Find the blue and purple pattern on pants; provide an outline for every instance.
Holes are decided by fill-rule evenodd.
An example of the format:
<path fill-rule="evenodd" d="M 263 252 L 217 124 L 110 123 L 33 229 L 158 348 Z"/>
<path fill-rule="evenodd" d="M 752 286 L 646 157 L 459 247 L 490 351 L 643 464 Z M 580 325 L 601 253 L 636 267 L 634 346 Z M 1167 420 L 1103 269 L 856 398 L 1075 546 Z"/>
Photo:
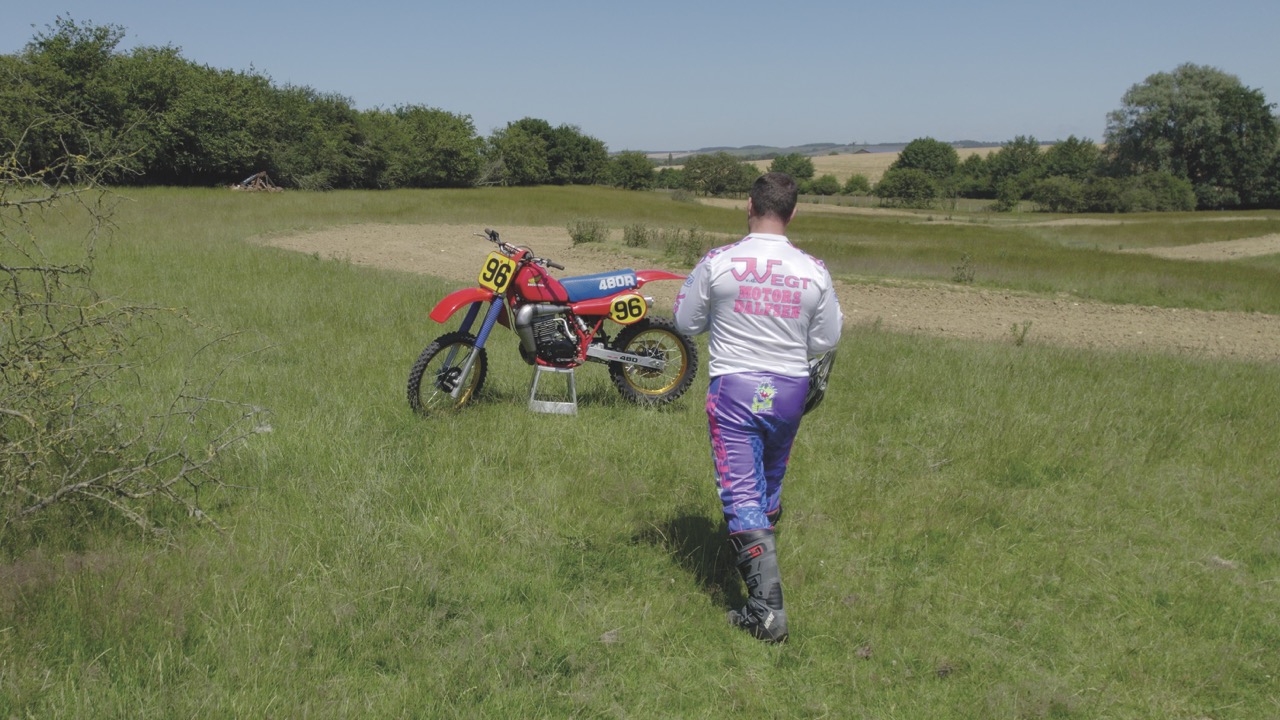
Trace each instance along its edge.
<path fill-rule="evenodd" d="M 765 514 L 777 510 L 781 501 L 782 481 L 786 471 L 792 445 L 800 425 L 808 383 L 808 377 L 793 377 L 757 372 L 724 374 L 711 379 L 706 405 L 714 466 L 724 513 L 730 533 L 771 527 Z"/>

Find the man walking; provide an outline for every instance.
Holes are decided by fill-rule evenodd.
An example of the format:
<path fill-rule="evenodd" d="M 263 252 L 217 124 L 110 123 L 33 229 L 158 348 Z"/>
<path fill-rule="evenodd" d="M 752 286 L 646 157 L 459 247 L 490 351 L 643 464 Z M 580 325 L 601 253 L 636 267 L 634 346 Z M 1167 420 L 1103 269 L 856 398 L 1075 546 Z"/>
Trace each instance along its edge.
<path fill-rule="evenodd" d="M 773 526 L 780 518 L 782 481 L 803 413 L 809 378 L 809 358 L 835 349 L 840 337 L 842 316 L 831 278 L 822 263 L 792 245 L 784 233 L 795 214 L 798 192 L 793 178 L 773 171 L 756 179 L 747 202 L 748 235 L 738 242 L 710 250 L 695 267 L 675 301 L 675 320 L 679 331 L 691 334 L 709 332 L 710 380 L 706 404 L 714 469 L 737 566 L 750 596 L 744 608 L 729 611 L 729 622 L 768 642 L 783 642 L 788 634 Z"/>

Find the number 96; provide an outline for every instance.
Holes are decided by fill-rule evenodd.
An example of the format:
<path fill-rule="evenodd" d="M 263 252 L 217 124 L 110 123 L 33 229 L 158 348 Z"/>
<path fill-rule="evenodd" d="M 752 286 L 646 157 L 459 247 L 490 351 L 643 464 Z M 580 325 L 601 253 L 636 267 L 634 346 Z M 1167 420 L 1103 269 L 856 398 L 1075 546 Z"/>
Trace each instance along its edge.
<path fill-rule="evenodd" d="M 610 315 L 611 319 L 620 324 L 628 324 L 633 323 L 643 318 L 647 311 L 647 303 L 638 295 L 629 295 L 620 298 L 612 303 Z"/>

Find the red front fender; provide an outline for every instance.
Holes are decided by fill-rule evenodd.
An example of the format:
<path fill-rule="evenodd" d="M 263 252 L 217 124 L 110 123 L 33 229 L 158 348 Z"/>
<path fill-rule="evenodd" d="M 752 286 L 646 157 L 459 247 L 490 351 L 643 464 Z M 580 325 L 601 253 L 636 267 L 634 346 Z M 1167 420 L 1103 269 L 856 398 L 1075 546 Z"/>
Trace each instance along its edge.
<path fill-rule="evenodd" d="M 459 310 L 476 302 L 489 302 L 495 298 L 495 292 L 479 287 L 471 287 L 455 291 L 443 298 L 432 310 L 429 315 L 431 319 L 439 323 L 444 323 Z"/>

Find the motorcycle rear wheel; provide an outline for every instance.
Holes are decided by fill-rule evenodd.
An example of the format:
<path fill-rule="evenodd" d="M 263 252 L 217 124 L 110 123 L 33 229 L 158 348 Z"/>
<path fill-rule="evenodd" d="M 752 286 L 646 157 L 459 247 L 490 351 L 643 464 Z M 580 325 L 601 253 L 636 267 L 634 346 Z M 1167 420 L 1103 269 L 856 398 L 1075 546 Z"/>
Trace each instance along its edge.
<path fill-rule="evenodd" d="M 614 350 L 630 354 L 666 359 L 666 368 L 659 370 L 618 362 L 609 362 L 609 373 L 614 384 L 625 399 L 639 405 L 655 405 L 668 403 L 678 398 L 688 390 L 696 374 L 698 361 L 697 348 L 691 338 L 678 332 L 673 322 L 665 318 L 653 317 L 623 328 L 618 334 L 612 346 Z"/>
<path fill-rule="evenodd" d="M 476 338 L 468 333 L 456 331 L 440 336 L 425 348 L 413 366 L 408 379 L 407 394 L 410 407 L 419 415 L 428 416 L 432 414 L 462 408 L 478 394 L 486 378 L 487 372 L 487 357 L 484 348 L 475 348 Z M 475 360 L 466 377 L 460 377 L 466 362 L 475 353 Z M 457 396 L 453 396 L 454 389 L 460 387 Z"/>

